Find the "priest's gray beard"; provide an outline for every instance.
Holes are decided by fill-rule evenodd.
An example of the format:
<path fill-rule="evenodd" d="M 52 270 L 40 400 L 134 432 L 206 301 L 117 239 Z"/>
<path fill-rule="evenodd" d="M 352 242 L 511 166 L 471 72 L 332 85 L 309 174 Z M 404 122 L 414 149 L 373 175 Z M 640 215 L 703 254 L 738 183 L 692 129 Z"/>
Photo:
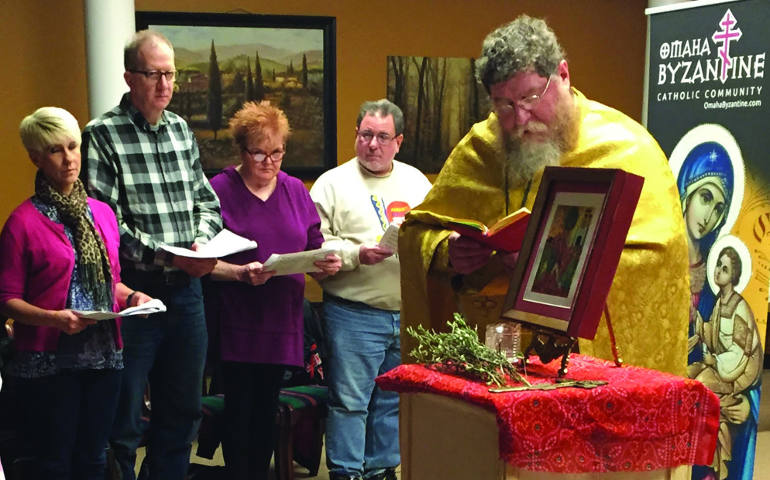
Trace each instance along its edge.
<path fill-rule="evenodd" d="M 570 102 L 557 113 L 550 137 L 544 141 L 527 140 L 522 138 L 522 134 L 525 129 L 531 132 L 547 132 L 550 128 L 545 124 L 535 120 L 530 120 L 525 127 L 518 127 L 512 132 L 504 132 L 504 147 L 509 188 L 517 188 L 523 186 L 533 178 L 536 173 L 548 166 L 558 166 L 564 153 L 573 149 L 577 139 L 577 113 Z"/>
<path fill-rule="evenodd" d="M 509 188 L 516 189 L 526 184 L 539 171 L 546 167 L 559 165 L 562 151 L 556 140 L 549 140 L 542 142 L 514 140 L 511 135 L 506 135 L 506 166 Z"/>

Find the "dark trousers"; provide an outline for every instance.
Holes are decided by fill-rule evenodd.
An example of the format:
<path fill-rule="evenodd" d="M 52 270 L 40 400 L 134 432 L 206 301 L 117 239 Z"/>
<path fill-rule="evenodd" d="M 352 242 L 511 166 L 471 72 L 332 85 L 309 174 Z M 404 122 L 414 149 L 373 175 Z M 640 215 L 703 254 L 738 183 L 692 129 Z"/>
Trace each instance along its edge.
<path fill-rule="evenodd" d="M 120 466 L 124 480 L 133 480 L 137 448 L 145 432 L 146 425 L 142 420 L 143 395 L 149 382 L 151 407 L 149 431 L 146 432 L 147 444 L 147 460 L 150 480 L 184 480 L 188 470 L 191 445 L 200 424 L 203 370 L 208 340 L 204 316 L 200 281 L 192 278 L 187 285 L 159 286 L 134 272 L 125 272 L 121 277 L 126 284 L 164 302 L 168 312 L 152 314 L 148 318 L 134 317 L 124 318 L 121 327 L 124 344 L 124 373 L 118 410 L 110 440 L 117 461 Z"/>
<path fill-rule="evenodd" d="M 32 379 L 17 379 L 19 409 L 21 413 L 21 430 L 22 440 L 36 456 L 36 466 L 41 480 L 104 480 L 107 441 L 115 415 L 119 392 L 122 372 L 118 370 L 83 370 Z"/>
<path fill-rule="evenodd" d="M 270 461 L 275 443 L 275 422 L 278 406 L 278 399 L 285 367 L 280 365 L 231 362 L 222 362 L 223 385 L 225 400 L 225 423 L 226 431 L 223 441 L 223 452 L 229 480 L 267 480 Z"/>

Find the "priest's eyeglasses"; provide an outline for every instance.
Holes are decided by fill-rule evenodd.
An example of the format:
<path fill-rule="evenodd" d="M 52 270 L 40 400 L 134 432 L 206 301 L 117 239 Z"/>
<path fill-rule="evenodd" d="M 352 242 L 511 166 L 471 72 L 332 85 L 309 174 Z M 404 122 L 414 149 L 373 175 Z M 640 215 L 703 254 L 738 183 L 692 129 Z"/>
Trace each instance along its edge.
<path fill-rule="evenodd" d="M 159 82 L 161 77 L 165 78 L 167 82 L 173 82 L 175 79 L 176 71 L 164 71 L 152 70 L 148 71 L 144 70 L 129 70 L 130 72 L 144 75 L 147 79 L 155 83 Z"/>
<path fill-rule="evenodd" d="M 259 150 L 253 151 L 249 150 L 247 147 L 242 150 L 251 157 L 255 162 L 260 163 L 268 159 L 270 159 L 274 163 L 280 162 L 285 154 L 285 150 L 277 150 L 267 154 Z"/>
<path fill-rule="evenodd" d="M 358 137 L 360 142 L 367 144 L 371 143 L 372 139 L 376 138 L 379 145 L 384 146 L 388 146 L 395 137 L 396 136 L 392 136 L 385 132 L 375 133 L 369 130 L 366 130 L 362 132 L 358 132 Z"/>
<path fill-rule="evenodd" d="M 539 94 L 533 94 L 525 96 L 514 102 L 501 103 L 497 103 L 493 106 L 495 113 L 499 116 L 514 114 L 514 107 L 515 107 L 528 112 L 532 111 L 540 102 L 550 86 L 551 76 L 549 76 L 543 92 Z"/>

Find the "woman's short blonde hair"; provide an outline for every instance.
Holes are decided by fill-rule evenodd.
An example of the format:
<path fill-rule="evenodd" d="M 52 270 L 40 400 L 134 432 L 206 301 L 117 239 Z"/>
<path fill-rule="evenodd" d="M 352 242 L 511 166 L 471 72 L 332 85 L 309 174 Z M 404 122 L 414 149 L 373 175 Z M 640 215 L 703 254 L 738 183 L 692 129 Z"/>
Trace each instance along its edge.
<path fill-rule="evenodd" d="M 61 107 L 40 107 L 22 120 L 19 127 L 21 140 L 28 152 L 42 152 L 52 145 L 63 140 L 74 141 L 79 145 L 81 141 L 81 133 L 77 119 L 69 112 Z"/>
<path fill-rule="evenodd" d="M 229 122 L 230 132 L 236 147 L 242 150 L 247 148 L 249 139 L 260 141 L 269 135 L 278 135 L 285 141 L 291 133 L 287 117 L 281 109 L 264 100 L 260 102 L 246 102 L 240 110 L 236 112 Z"/>

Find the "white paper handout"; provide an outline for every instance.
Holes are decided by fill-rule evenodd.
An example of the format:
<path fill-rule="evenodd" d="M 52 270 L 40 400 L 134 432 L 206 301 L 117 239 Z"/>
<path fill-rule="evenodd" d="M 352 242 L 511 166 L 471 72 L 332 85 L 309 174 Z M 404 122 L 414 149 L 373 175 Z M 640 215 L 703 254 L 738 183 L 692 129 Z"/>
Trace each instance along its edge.
<path fill-rule="evenodd" d="M 336 249 L 324 248 L 319 249 L 285 254 L 273 254 L 263 263 L 263 271 L 268 271 L 275 270 L 277 275 L 285 275 L 310 272 L 316 272 L 320 270 L 312 264 L 318 260 L 323 260 L 329 254 L 336 253 Z"/>
<path fill-rule="evenodd" d="M 94 320 L 104 320 L 119 317 L 125 317 L 139 315 L 146 315 L 166 311 L 166 307 L 160 299 L 155 298 L 143 304 L 133 307 L 127 308 L 119 312 L 99 311 L 86 311 L 72 310 L 76 315 L 82 318 Z"/>
<path fill-rule="evenodd" d="M 383 234 L 379 242 L 379 246 L 391 249 L 394 253 L 398 253 L 398 240 L 399 224 L 391 223 Z"/>
<path fill-rule="evenodd" d="M 226 229 L 223 229 L 207 243 L 199 246 L 198 250 L 194 251 L 186 248 L 170 246 L 163 244 L 159 247 L 175 255 L 193 258 L 218 258 L 243 251 L 249 250 L 257 248 L 257 242 L 248 239 L 238 235 Z"/>

